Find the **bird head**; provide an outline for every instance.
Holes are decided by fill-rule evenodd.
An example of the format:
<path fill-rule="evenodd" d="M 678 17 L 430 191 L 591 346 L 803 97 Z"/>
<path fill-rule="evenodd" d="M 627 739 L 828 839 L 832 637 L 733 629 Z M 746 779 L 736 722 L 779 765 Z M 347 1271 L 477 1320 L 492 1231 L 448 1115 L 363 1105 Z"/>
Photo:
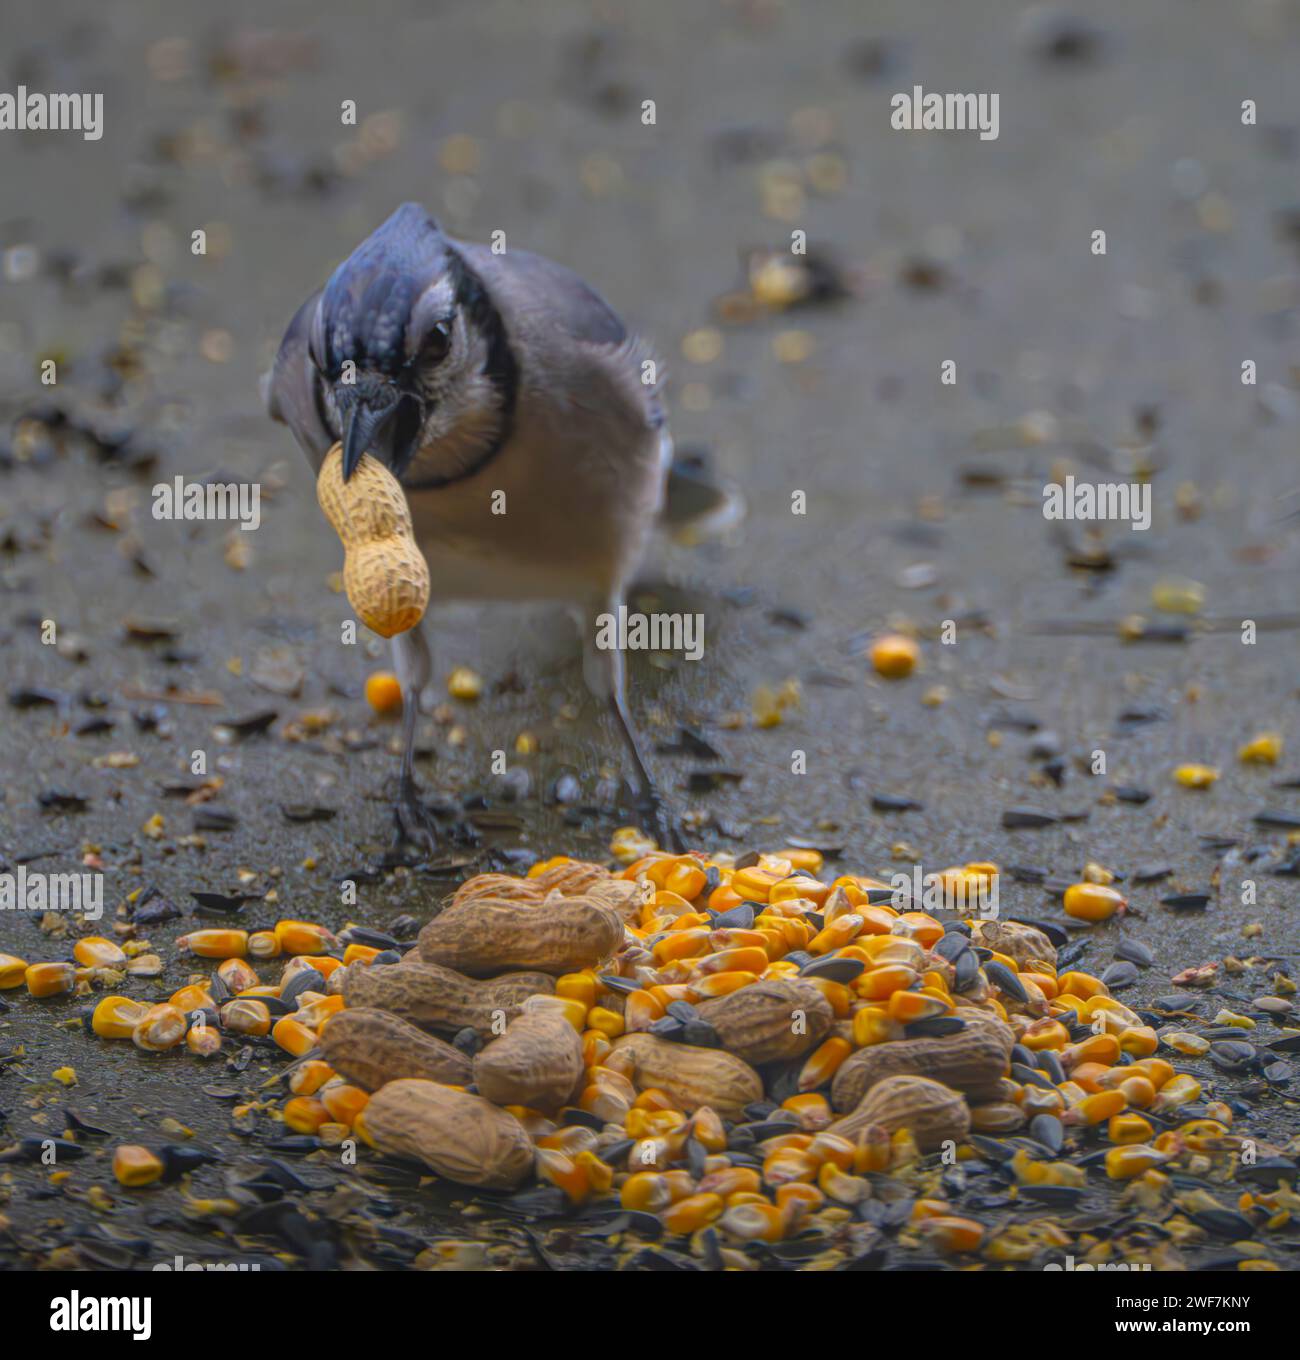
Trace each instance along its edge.
<path fill-rule="evenodd" d="M 311 329 L 308 348 L 343 443 L 343 476 L 349 479 L 366 450 L 383 459 L 399 478 L 429 438 L 438 406 L 467 382 L 482 360 L 482 343 L 475 330 L 471 308 L 465 307 L 464 264 L 434 220 L 417 204 L 404 204 L 337 268 L 323 291 Z"/>

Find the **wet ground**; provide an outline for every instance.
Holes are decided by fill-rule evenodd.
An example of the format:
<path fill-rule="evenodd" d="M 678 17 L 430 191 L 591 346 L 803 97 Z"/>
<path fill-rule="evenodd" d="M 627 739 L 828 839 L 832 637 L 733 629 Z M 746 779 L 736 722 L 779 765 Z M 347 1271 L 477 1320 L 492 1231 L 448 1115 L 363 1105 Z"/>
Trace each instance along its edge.
<path fill-rule="evenodd" d="M 171 6 L 21 6 L 8 22 L 6 88 L 103 90 L 106 135 L 1 135 L 0 397 L 7 419 L 44 417 L 13 431 L 0 460 L 0 638 L 5 692 L 46 691 L 59 702 L 2 709 L 0 843 L 7 864 L 72 871 L 89 852 L 103 865 L 107 914 L 146 885 L 190 911 L 190 891 L 277 891 L 276 914 L 384 925 L 402 913 L 422 921 L 461 871 L 375 873 L 355 910 L 341 907 L 336 882 L 383 859 L 395 729 L 370 715 L 360 690 L 387 649 L 337 643 L 347 604 L 327 583 L 341 559 L 292 438 L 263 417 L 256 386 L 296 305 L 400 200 L 421 199 L 453 233 L 484 240 L 492 231 L 579 269 L 669 359 L 674 432 L 744 491 L 748 517 L 719 542 L 659 545 L 645 572 L 649 594 L 705 614 L 704 660 L 635 659 L 636 708 L 653 741 L 672 745 L 686 723 L 718 758 L 655 757 L 705 846 L 774 848 L 797 837 L 840 852 L 831 864 L 889 873 L 983 858 L 1071 877 L 1093 860 L 1123 875 L 1165 864 L 1170 875 L 1132 888 L 1133 915 L 1098 932 L 1083 965 L 1100 969 L 1123 934 L 1146 940 L 1159 962 L 1124 999 L 1148 1003 L 1180 968 L 1232 957 L 1266 960 L 1224 980 L 1206 1012 L 1266 993 L 1300 950 L 1286 828 L 1253 822 L 1266 809 L 1300 821 L 1296 666 L 1296 455 L 1298 19 L 1281 5 L 1097 5 L 1073 28 L 999 4 L 938 11 L 913 5 L 683 3 L 656 6 L 498 3 L 393 6 L 386 21 L 286 4 L 272 33 L 253 5 L 186 20 Z M 563 815 L 546 793 L 569 770 L 593 803 L 619 752 L 584 693 L 570 624 L 547 610 L 457 611 L 437 621 L 436 674 L 473 665 L 487 689 L 472 707 L 439 695 L 421 733 L 426 784 L 470 801 L 489 843 L 508 850 L 601 856 L 622 814 Z M 154 1060 L 63 1027 L 77 1005 L 5 996 L 0 1099 L 11 1137 L 59 1129 L 64 1106 L 121 1137 L 147 1138 L 167 1114 L 233 1154 L 226 1103 L 201 1089 L 250 1083 L 175 1055 Z M 730 325 L 713 302 L 741 285 L 745 250 L 784 247 L 796 229 L 843 270 L 850 297 Z M 32 1262 L 79 1237 L 102 1238 L 86 1182 L 112 1183 L 103 1164 L 56 1187 L 40 1169 L 14 1168 L 0 1257 Z M 1101 541 L 1043 519 L 1040 488 L 1050 473 L 1117 481 L 1152 473 L 1153 527 L 1104 526 Z M 150 518 L 151 485 L 178 474 L 262 483 L 263 526 L 254 534 Z M 1000 136 L 890 130 L 890 95 L 913 87 L 1000 93 Z M 900 684 L 872 677 L 863 642 L 891 621 L 920 631 L 924 671 Z M 506 804 L 487 762 L 525 731 L 538 739 L 524 799 Z M 33 959 L 66 951 L 30 918 L 2 918 L 0 948 Z M 1285 1086 L 1255 1097 L 1251 1126 L 1282 1142 L 1296 1132 Z M 750 721 L 755 691 L 796 679 L 803 699 L 773 728 Z M 1152 587 L 1178 576 L 1205 586 L 1199 616 L 1160 615 Z M 1059 919 L 1059 904 L 1033 883 L 1003 881 L 1003 911 Z M 191 1242 L 172 1189 L 153 1202 L 150 1235 L 181 1251 Z M 1187 631 L 1176 641 L 1123 642 L 1118 622 L 1134 612 Z M 1263 729 L 1283 734 L 1278 767 L 1240 765 L 1237 747 Z M 184 797 L 197 749 L 222 785 L 198 806 Z M 1212 790 L 1179 789 L 1170 772 L 1190 760 L 1222 769 Z M 149 932 L 168 964 L 161 992 L 185 980 L 171 948 L 180 920 Z M 1065 819 L 1031 831 L 1004 828 L 1003 811 L 1027 806 Z M 1205 889 L 1206 909 L 1177 913 L 1161 897 Z M 237 737 L 221 724 L 275 712 L 267 730 Z M 49 1072 L 74 1065 L 79 1084 L 53 1098 Z M 331 821 L 290 821 L 283 808 L 328 807 Z M 78 812 L 38 802 L 52 790 L 85 799 Z M 907 796 L 914 810 L 879 812 L 872 795 Z M 1107 793 L 1127 785 L 1151 792 L 1140 806 Z M 34 380 L 43 358 L 57 360 L 57 386 Z M 1258 126 L 1241 125 L 1241 100 L 1257 100 Z M 339 124 L 344 99 L 356 100 L 359 127 Z"/>

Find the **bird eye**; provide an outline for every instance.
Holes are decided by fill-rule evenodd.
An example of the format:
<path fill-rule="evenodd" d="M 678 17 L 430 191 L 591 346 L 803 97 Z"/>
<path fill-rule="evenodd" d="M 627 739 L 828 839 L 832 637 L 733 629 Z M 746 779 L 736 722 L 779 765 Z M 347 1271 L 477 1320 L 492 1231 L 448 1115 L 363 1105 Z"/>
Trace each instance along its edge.
<path fill-rule="evenodd" d="M 423 361 L 437 363 L 445 359 L 451 347 L 451 328 L 449 322 L 437 322 L 421 344 L 420 356 Z"/>

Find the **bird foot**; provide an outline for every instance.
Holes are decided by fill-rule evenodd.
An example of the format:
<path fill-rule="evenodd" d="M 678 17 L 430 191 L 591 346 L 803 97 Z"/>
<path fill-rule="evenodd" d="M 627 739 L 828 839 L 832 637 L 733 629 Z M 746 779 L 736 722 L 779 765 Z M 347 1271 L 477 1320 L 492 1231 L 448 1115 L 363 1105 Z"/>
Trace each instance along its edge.
<path fill-rule="evenodd" d="M 425 852 L 435 853 L 439 850 L 440 834 L 433 814 L 421 799 L 418 787 L 413 779 L 404 778 L 401 782 L 393 812 L 395 827 L 394 846 L 412 845 Z"/>
<path fill-rule="evenodd" d="M 681 823 L 657 789 L 652 785 L 642 793 L 638 803 L 639 812 L 645 820 L 645 829 L 663 849 L 675 854 L 686 853 L 687 846 Z"/>

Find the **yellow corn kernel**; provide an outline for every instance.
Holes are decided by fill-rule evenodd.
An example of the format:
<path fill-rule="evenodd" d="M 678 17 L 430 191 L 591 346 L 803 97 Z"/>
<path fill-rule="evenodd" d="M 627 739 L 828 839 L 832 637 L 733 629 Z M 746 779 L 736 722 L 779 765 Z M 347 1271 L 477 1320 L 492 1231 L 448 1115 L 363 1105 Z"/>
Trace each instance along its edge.
<path fill-rule="evenodd" d="M 148 1012 L 149 1006 L 124 996 L 109 995 L 101 999 L 92 1013 L 91 1026 L 93 1032 L 101 1038 L 110 1039 L 130 1039 L 136 1027 Z"/>
<path fill-rule="evenodd" d="M 1101 1063 L 1111 1067 L 1117 1062 L 1121 1051 L 1119 1039 L 1115 1035 L 1105 1034 L 1096 1034 L 1076 1044 L 1072 1044 L 1061 1053 L 1061 1063 L 1067 1071 L 1071 1071 L 1082 1063 Z"/>
<path fill-rule="evenodd" d="M 331 1082 L 320 1089 L 319 1098 L 327 1111 L 332 1121 L 351 1127 L 355 1122 L 357 1117 L 369 1102 L 369 1094 L 355 1085 L 345 1082 Z"/>
<path fill-rule="evenodd" d="M 105 967 L 116 968 L 124 966 L 128 960 L 125 952 L 113 941 L 104 937 L 91 936 L 80 939 L 74 944 L 73 951 L 75 960 L 85 967 Z"/>
<path fill-rule="evenodd" d="M 254 998 L 239 998 L 225 1004 L 220 1011 L 220 1018 L 223 1028 L 234 1033 L 258 1036 L 269 1034 L 271 1027 L 271 1018 L 269 1008 L 262 1002 Z"/>
<path fill-rule="evenodd" d="M 169 1003 L 188 1013 L 197 1010 L 215 1009 L 215 1002 L 210 993 L 206 984 L 190 984 L 179 989 L 168 998 Z"/>
<path fill-rule="evenodd" d="M 1138 1057 L 1152 1056 L 1158 1048 L 1159 1040 L 1155 1031 L 1151 1026 L 1140 1025 L 1124 1029 L 1119 1035 L 1120 1051 Z"/>
<path fill-rule="evenodd" d="M 1111 1142 L 1123 1145 L 1145 1143 L 1154 1135 L 1154 1130 L 1149 1121 L 1139 1114 L 1129 1112 L 1113 1115 L 1108 1124 L 1108 1136 Z"/>
<path fill-rule="evenodd" d="M 260 978 L 253 968 L 240 957 L 232 957 L 223 960 L 216 969 L 217 975 L 233 995 L 260 986 Z"/>
<path fill-rule="evenodd" d="M 1035 1052 L 1065 1048 L 1070 1043 L 1070 1032 L 1061 1022 L 1049 1017 L 1035 1022 L 1026 1028 L 1019 1040 L 1025 1047 Z"/>
<path fill-rule="evenodd" d="M 562 975 L 556 980 L 555 995 L 577 1000 L 590 1009 L 596 1004 L 598 985 L 596 976 L 590 972 L 575 972 Z"/>
<path fill-rule="evenodd" d="M 164 1166 L 160 1158 L 147 1148 L 136 1145 L 120 1145 L 114 1150 L 112 1167 L 115 1178 L 125 1187 L 137 1187 L 147 1185 L 160 1179 L 164 1171 Z"/>
<path fill-rule="evenodd" d="M 708 1225 L 722 1216 L 725 1207 L 722 1198 L 717 1194 L 702 1193 L 687 1196 L 671 1205 L 659 1215 L 667 1233 L 678 1235 L 689 1235 Z"/>
<path fill-rule="evenodd" d="M 1064 1117 L 1064 1122 L 1068 1124 L 1079 1124 L 1094 1125 L 1107 1121 L 1110 1117 L 1123 1111 L 1125 1104 L 1124 1096 L 1117 1090 L 1104 1090 L 1090 1093 L 1076 1105 L 1071 1108 Z"/>
<path fill-rule="evenodd" d="M 894 992 L 910 989 L 918 979 L 918 974 L 913 968 L 898 964 L 884 964 L 860 975 L 853 984 L 854 991 L 864 1000 L 887 1000 Z"/>
<path fill-rule="evenodd" d="M 8 954 L 0 953 L 0 990 L 10 989 L 23 985 L 28 965 L 24 959 Z"/>
<path fill-rule="evenodd" d="M 881 678 L 900 679 L 910 676 L 920 660 L 920 650 L 916 642 L 909 637 L 895 633 L 886 633 L 876 638 L 871 645 L 869 654 L 872 667 Z"/>
<path fill-rule="evenodd" d="M 799 1092 L 813 1091 L 828 1082 L 852 1051 L 852 1046 L 847 1040 L 834 1035 L 822 1043 L 806 1060 L 801 1071 L 798 1083 Z"/>
<path fill-rule="evenodd" d="M 51 997 L 71 992 L 76 984 L 76 970 L 73 964 L 56 962 L 43 962 L 29 965 L 25 971 L 25 982 L 30 995 L 39 998 Z"/>
<path fill-rule="evenodd" d="M 1101 884 L 1084 882 L 1071 885 L 1065 892 L 1063 909 L 1068 916 L 1081 920 L 1097 922 L 1109 919 L 1126 908 L 1128 900 L 1115 889 Z"/>
<path fill-rule="evenodd" d="M 668 1182 L 662 1173 L 651 1171 L 639 1171 L 633 1173 L 624 1181 L 620 1190 L 620 1205 L 625 1210 L 655 1213 L 660 1213 L 672 1204 L 672 1196 Z"/>
<path fill-rule="evenodd" d="M 248 952 L 248 932 L 236 929 L 202 929 L 180 937 L 176 942 L 177 948 L 202 957 L 223 959 L 245 957 Z"/>
<path fill-rule="evenodd" d="M 465 666 L 458 666 L 451 671 L 447 678 L 447 688 L 449 696 L 463 702 L 475 702 L 481 696 L 483 688 L 483 680 L 472 668 Z"/>
<path fill-rule="evenodd" d="M 330 1120 L 329 1113 L 322 1101 L 315 1097 L 295 1096 L 286 1103 L 283 1110 L 284 1122 L 293 1131 L 304 1134 L 315 1134 L 322 1124 Z"/>
<path fill-rule="evenodd" d="M 1174 1077 L 1162 1086 L 1152 1108 L 1158 1113 L 1192 1102 L 1200 1096 L 1202 1088 L 1200 1081 L 1186 1073 Z"/>
<path fill-rule="evenodd" d="M 649 1110 L 633 1106 L 627 1114 L 624 1120 L 625 1131 L 630 1138 L 646 1138 L 664 1137 L 686 1126 L 687 1118 L 682 1112 L 674 1110 Z"/>
<path fill-rule="evenodd" d="M 1142 1075 L 1147 1077 L 1158 1092 L 1175 1077 L 1175 1071 L 1172 1065 L 1164 1059 L 1156 1057 L 1142 1058 L 1127 1066 L 1114 1069 L 1115 1073 L 1115 1081 L 1105 1083 L 1109 1086 L 1134 1075 Z"/>
<path fill-rule="evenodd" d="M 247 945 L 247 952 L 250 957 L 263 960 L 279 957 L 282 951 L 279 941 L 273 931 L 258 931 L 249 935 Z"/>
<path fill-rule="evenodd" d="M 271 1036 L 278 1046 L 295 1057 L 301 1057 L 316 1047 L 317 1038 L 314 1032 L 292 1016 L 283 1016 L 275 1022 L 271 1030 Z"/>
<path fill-rule="evenodd" d="M 719 1226 L 726 1235 L 743 1241 L 779 1242 L 785 1235 L 786 1215 L 779 1207 L 761 1199 L 753 1199 L 741 1202 L 728 1202 L 728 1206 L 719 1220 Z"/>
<path fill-rule="evenodd" d="M 183 1042 L 189 1026 L 188 1018 L 178 1008 L 167 1003 L 163 1003 L 149 1008 L 131 1033 L 134 1044 L 145 1051 L 158 1052 L 166 1051 L 176 1047 Z"/>
<path fill-rule="evenodd" d="M 345 948 L 342 961 L 344 967 L 353 963 L 370 964 L 382 951 L 376 947 L 357 943 L 349 943 Z"/>
<path fill-rule="evenodd" d="M 735 872 L 730 882 L 731 889 L 739 895 L 741 899 L 765 904 L 769 902 L 772 888 L 790 874 L 771 871 L 756 865 Z"/>
<path fill-rule="evenodd" d="M 1107 987 L 1099 978 L 1089 974 L 1071 970 L 1057 977 L 1060 996 L 1076 996 L 1087 1000 L 1097 996 L 1109 995 Z"/>
<path fill-rule="evenodd" d="M 977 1251 L 982 1244 L 985 1230 L 982 1225 L 972 1220 L 944 1214 L 924 1219 L 918 1225 L 918 1229 L 931 1245 L 945 1254 L 959 1254 Z"/>
<path fill-rule="evenodd" d="M 706 976 L 719 973 L 744 972 L 757 976 L 768 966 L 769 960 L 764 949 L 759 947 L 727 948 L 693 962 L 695 976 Z"/>
<path fill-rule="evenodd" d="M 1135 1143 L 1108 1149 L 1105 1158 L 1106 1175 L 1115 1180 L 1130 1179 L 1142 1175 L 1168 1161 L 1168 1156 L 1150 1146 Z"/>
<path fill-rule="evenodd" d="M 202 1058 L 214 1056 L 221 1051 L 222 1038 L 215 1026 L 195 1024 L 187 1031 L 185 1041 L 187 1048 L 193 1053 Z"/>
<path fill-rule="evenodd" d="M 921 991 L 900 991 L 892 992 L 888 1000 L 887 1013 L 890 1019 L 900 1024 L 908 1024 L 918 1020 L 949 1014 L 954 1008 L 946 999 Z"/>
<path fill-rule="evenodd" d="M 1276 764 L 1283 750 L 1283 739 L 1279 732 L 1263 732 L 1239 748 L 1238 759 L 1245 763 Z"/>
<path fill-rule="evenodd" d="M 1169 1047 L 1186 1056 L 1200 1056 L 1208 1052 L 1211 1046 L 1210 1041 L 1187 1031 L 1175 1031 L 1164 1036 L 1163 1042 Z"/>
<path fill-rule="evenodd" d="M 295 955 L 310 955 L 321 954 L 339 946 L 336 937 L 324 927 L 316 923 L 292 920 L 280 920 L 274 927 L 275 936 L 283 952 Z"/>
<path fill-rule="evenodd" d="M 301 1064 L 295 1068 L 289 1078 L 290 1089 L 297 1095 L 308 1096 L 315 1094 L 321 1087 L 335 1075 L 329 1064 L 320 1059 L 312 1059 Z"/>
<path fill-rule="evenodd" d="M 660 885 L 664 891 L 674 893 L 689 902 L 697 898 L 706 886 L 706 873 L 697 861 L 690 857 L 683 857 L 669 869 Z"/>
<path fill-rule="evenodd" d="M 1173 772 L 1174 781 L 1185 788 L 1201 790 L 1210 788 L 1219 778 L 1219 769 L 1205 765 L 1195 763 L 1179 765 Z"/>
<path fill-rule="evenodd" d="M 1154 1086 L 1148 1078 L 1139 1074 L 1123 1079 L 1115 1089 L 1123 1096 L 1130 1109 L 1142 1109 L 1149 1108 L 1155 1103 L 1156 1093 Z"/>
<path fill-rule="evenodd" d="M 721 1118 L 709 1107 L 701 1106 L 690 1116 L 690 1134 L 710 1153 L 722 1153 L 727 1145 L 727 1133 Z"/>
<path fill-rule="evenodd" d="M 599 1028 L 588 1024 L 588 1014 L 586 1006 L 577 999 L 552 995 L 539 995 L 529 999 L 529 1008 L 555 1010 L 564 1016 L 580 1035 L 584 1030 Z"/>
<path fill-rule="evenodd" d="M 879 1006 L 864 1005 L 854 1012 L 852 1018 L 853 1043 L 858 1047 L 866 1047 L 887 1041 L 893 1037 L 895 1027 L 887 1010 Z"/>
<path fill-rule="evenodd" d="M 317 997 L 312 994 L 305 993 L 299 999 L 302 1003 L 293 1018 L 311 1031 L 318 1031 L 330 1017 L 345 1007 L 344 998 L 340 995 Z M 315 998 L 308 1001 L 308 996 Z"/>
<path fill-rule="evenodd" d="M 578 1152 L 574 1159 L 577 1169 L 585 1178 L 592 1194 L 606 1194 L 612 1189 L 614 1178 L 614 1169 L 602 1160 L 594 1149 L 587 1148 Z"/>
<path fill-rule="evenodd" d="M 693 977 L 691 985 L 700 1000 L 725 996 L 759 981 L 759 973 L 744 971 L 724 971 Z M 773 965 L 769 965 L 762 971 L 765 976 Z"/>

